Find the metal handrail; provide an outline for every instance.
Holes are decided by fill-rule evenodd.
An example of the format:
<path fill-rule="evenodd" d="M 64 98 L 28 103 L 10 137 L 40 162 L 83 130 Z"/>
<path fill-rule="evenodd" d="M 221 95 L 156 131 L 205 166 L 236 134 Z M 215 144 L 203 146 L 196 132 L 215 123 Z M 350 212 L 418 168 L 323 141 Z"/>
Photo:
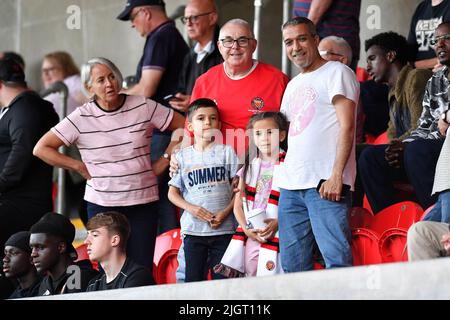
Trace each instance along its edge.
<path fill-rule="evenodd" d="M 66 197 L 65 182 L 66 178 L 65 173 L 65 169 L 61 168 L 58 168 L 58 189 L 56 203 L 56 211 L 61 214 L 67 215 L 66 210 Z M 65 118 L 67 114 L 67 107 L 68 89 L 64 82 L 60 81 L 54 83 L 48 88 L 41 92 L 40 95 L 43 98 L 53 93 L 61 93 L 62 112 L 61 117 Z M 59 152 L 63 154 L 67 154 L 65 144 L 59 148 Z"/>

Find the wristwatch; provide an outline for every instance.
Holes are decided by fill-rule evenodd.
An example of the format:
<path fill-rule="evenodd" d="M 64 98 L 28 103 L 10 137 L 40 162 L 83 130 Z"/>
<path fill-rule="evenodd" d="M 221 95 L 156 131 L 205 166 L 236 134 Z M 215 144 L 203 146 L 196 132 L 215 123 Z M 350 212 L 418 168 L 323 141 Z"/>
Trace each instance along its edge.
<path fill-rule="evenodd" d="M 164 159 L 170 160 L 170 155 L 168 153 L 164 153 L 161 157 L 166 158 Z"/>
<path fill-rule="evenodd" d="M 450 122 L 447 121 L 447 114 L 448 110 L 444 111 L 441 115 L 441 118 L 445 123 L 450 124 Z"/>

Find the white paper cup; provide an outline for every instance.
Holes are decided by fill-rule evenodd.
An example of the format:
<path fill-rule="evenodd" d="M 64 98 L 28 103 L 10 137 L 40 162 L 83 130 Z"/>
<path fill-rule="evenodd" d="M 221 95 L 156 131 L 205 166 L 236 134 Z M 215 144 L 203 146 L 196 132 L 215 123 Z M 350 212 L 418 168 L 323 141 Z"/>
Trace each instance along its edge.
<path fill-rule="evenodd" d="M 263 229 L 266 227 L 266 223 L 264 221 L 266 218 L 266 214 L 265 210 L 258 208 L 257 209 L 249 210 L 247 219 L 251 224 L 254 229 Z"/>

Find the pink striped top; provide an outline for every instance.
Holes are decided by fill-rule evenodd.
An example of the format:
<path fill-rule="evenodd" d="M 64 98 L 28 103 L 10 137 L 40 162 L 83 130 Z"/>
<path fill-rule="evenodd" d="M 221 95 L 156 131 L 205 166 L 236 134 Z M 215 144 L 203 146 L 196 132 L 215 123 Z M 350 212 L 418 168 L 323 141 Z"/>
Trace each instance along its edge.
<path fill-rule="evenodd" d="M 127 206 L 147 203 L 159 200 L 157 179 L 152 170 L 150 158 L 150 146 L 153 128 L 164 131 L 169 125 L 173 117 L 173 110 L 163 106 L 152 100 L 139 96 L 127 96 L 122 106 L 113 111 L 107 111 L 101 108 L 95 101 L 91 101 L 79 107 L 58 124 L 51 129 L 66 145 L 76 144 L 92 178 L 87 183 L 84 199 L 89 202 L 104 206 Z"/>

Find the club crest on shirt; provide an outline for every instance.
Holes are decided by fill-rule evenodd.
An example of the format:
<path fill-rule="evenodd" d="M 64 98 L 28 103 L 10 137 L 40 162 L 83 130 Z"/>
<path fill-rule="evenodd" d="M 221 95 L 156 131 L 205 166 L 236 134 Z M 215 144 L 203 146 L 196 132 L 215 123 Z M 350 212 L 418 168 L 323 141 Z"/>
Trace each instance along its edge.
<path fill-rule="evenodd" d="M 264 107 L 264 101 L 263 99 L 259 97 L 254 97 L 251 102 L 251 106 L 255 109 L 259 111 L 260 110 Z"/>
<path fill-rule="evenodd" d="M 272 271 L 275 267 L 275 263 L 272 261 L 270 260 L 266 262 L 266 268 L 268 271 Z"/>

